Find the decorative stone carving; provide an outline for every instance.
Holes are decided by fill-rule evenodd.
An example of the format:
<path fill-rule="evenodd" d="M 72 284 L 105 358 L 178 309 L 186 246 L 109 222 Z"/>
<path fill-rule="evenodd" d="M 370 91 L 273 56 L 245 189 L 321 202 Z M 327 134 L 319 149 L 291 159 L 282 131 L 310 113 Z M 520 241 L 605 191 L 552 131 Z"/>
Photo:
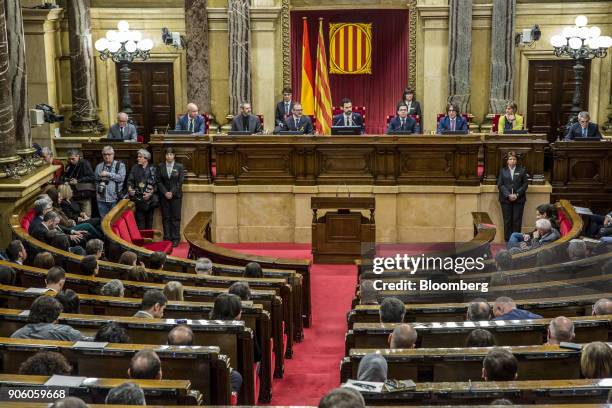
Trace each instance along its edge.
<path fill-rule="evenodd" d="M 186 49 L 187 69 L 187 93 L 188 101 L 196 104 L 202 112 L 211 112 L 210 70 L 209 43 L 208 36 L 208 14 L 206 9 L 207 5 L 207 0 L 185 0 Z"/>
<path fill-rule="evenodd" d="M 252 102 L 251 64 L 250 57 L 250 0 L 228 0 L 228 26 L 229 48 L 229 76 L 230 112 L 236 114 L 239 110 L 240 103 L 244 101 Z"/>
<path fill-rule="evenodd" d="M 472 14 L 472 0 L 449 0 L 449 65 L 448 72 L 449 76 L 448 93 L 448 101 L 457 105 L 461 112 L 470 112 L 470 70 L 471 48 Z"/>

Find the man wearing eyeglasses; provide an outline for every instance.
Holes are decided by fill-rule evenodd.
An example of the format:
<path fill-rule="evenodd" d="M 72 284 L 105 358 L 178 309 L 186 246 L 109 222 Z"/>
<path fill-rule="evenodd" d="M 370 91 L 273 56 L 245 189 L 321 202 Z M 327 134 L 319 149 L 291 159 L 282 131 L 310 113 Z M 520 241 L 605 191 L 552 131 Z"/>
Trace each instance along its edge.
<path fill-rule="evenodd" d="M 125 164 L 114 159 L 114 149 L 110 146 L 105 146 L 102 151 L 103 161 L 96 166 L 95 171 L 97 205 L 101 220 L 110 211 L 121 197 L 126 173 L 126 169 Z"/>
<path fill-rule="evenodd" d="M 125 112 L 120 112 L 117 116 L 117 123 L 113 124 L 109 129 L 107 137 L 108 139 L 128 141 L 133 142 L 137 142 L 137 132 L 136 128 L 133 124 L 128 122 L 128 116 Z"/>
<path fill-rule="evenodd" d="M 304 134 L 313 134 L 313 126 L 310 117 L 302 115 L 302 106 L 300 102 L 296 102 L 293 107 L 292 111 L 292 115 L 285 119 L 285 124 L 284 129 L 291 131 L 298 131 Z"/>
<path fill-rule="evenodd" d="M 446 131 L 463 131 L 467 132 L 468 128 L 468 124 L 466 120 L 463 116 L 459 115 L 459 108 L 455 104 L 449 103 L 447 106 L 447 116 L 444 117 L 439 121 L 437 129 L 437 134 L 442 134 Z"/>
<path fill-rule="evenodd" d="M 589 112 L 583 111 L 578 114 L 578 122 L 573 124 L 569 129 L 565 136 L 565 141 L 575 140 L 579 140 L 588 138 L 591 140 L 601 140 L 602 136 L 598 128 L 598 124 L 590 122 L 590 116 Z"/>

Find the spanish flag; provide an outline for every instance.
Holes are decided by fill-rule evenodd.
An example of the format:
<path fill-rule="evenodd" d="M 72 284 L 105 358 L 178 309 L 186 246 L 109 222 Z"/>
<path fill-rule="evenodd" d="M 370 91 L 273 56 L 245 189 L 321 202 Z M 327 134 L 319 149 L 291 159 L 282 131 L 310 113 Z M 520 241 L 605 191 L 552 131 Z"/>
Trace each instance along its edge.
<path fill-rule="evenodd" d="M 325 135 L 329 135 L 331 131 L 332 116 L 331 118 L 332 104 L 331 93 L 329 84 L 328 69 L 323 32 L 323 19 L 319 17 L 319 29 L 317 49 L 316 78 L 315 82 L 316 86 L 315 93 L 315 106 L 316 128 L 318 134 Z"/>
<path fill-rule="evenodd" d="M 307 18 L 303 16 L 303 34 L 302 59 L 301 82 L 301 93 L 300 102 L 301 102 L 304 115 L 314 115 L 314 83 L 312 66 L 309 42 L 307 22 Z"/>

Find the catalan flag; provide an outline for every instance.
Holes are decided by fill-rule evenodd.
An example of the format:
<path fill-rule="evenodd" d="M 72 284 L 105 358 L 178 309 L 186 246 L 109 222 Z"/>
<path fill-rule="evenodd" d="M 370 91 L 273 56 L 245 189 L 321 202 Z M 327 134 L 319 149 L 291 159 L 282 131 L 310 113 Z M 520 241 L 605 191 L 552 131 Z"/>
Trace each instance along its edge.
<path fill-rule="evenodd" d="M 331 23 L 329 32 L 330 42 L 330 74 L 371 74 L 372 70 L 371 66 L 372 62 L 372 23 Z"/>
<path fill-rule="evenodd" d="M 328 67 L 323 32 L 323 19 L 319 17 L 319 29 L 317 49 L 316 76 L 315 85 L 316 83 L 315 94 L 315 106 L 316 128 L 318 134 L 327 135 L 331 134 L 331 127 L 332 119 L 331 115 L 332 109 L 332 100 L 329 82 Z"/>
<path fill-rule="evenodd" d="M 301 93 L 300 102 L 301 102 L 304 115 L 314 115 L 315 111 L 314 85 L 314 81 L 311 58 L 307 22 L 307 18 L 303 16 L 303 30 L 302 59 L 301 84 Z"/>

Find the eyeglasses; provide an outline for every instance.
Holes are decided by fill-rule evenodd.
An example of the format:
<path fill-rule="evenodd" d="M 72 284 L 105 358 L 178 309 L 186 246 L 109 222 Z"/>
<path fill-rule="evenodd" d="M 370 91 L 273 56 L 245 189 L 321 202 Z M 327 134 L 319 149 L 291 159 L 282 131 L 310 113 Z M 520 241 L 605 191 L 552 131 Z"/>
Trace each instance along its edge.
<path fill-rule="evenodd" d="M 114 155 L 114 153 L 102 153 L 103 156 L 109 156 Z"/>

